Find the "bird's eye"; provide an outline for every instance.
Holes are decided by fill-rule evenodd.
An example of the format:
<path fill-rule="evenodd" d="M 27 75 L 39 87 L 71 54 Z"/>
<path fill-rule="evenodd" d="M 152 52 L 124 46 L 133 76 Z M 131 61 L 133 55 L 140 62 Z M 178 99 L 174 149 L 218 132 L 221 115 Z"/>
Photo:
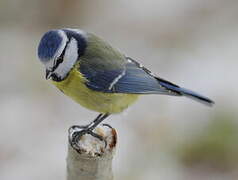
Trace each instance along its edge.
<path fill-rule="evenodd" d="M 53 71 L 63 62 L 63 58 L 61 55 L 60 57 L 54 60 L 53 65 L 52 71 Z"/>
<path fill-rule="evenodd" d="M 57 60 L 57 64 L 59 64 L 63 62 L 63 57 L 60 56 Z"/>
<path fill-rule="evenodd" d="M 64 57 L 67 45 L 69 42 L 68 40 L 66 43 L 66 45 L 62 53 L 58 58 L 54 60 L 53 65 L 53 72 L 63 61 L 63 57 Z"/>

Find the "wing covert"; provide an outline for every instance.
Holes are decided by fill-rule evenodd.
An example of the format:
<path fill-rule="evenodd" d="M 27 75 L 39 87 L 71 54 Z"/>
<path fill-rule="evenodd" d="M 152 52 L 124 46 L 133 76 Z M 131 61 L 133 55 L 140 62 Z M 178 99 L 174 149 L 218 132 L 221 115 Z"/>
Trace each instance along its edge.
<path fill-rule="evenodd" d="M 129 58 L 125 59 L 125 63 L 120 65 L 115 68 L 109 64 L 105 62 L 96 63 L 80 63 L 80 72 L 85 76 L 87 80 L 86 84 L 90 89 L 102 92 L 109 93 L 118 93 L 139 94 L 162 94 L 177 95 L 176 93 L 170 92 L 165 88 L 160 85 L 158 81 L 150 72 L 150 71 L 145 68 L 141 65 L 135 61 Z"/>

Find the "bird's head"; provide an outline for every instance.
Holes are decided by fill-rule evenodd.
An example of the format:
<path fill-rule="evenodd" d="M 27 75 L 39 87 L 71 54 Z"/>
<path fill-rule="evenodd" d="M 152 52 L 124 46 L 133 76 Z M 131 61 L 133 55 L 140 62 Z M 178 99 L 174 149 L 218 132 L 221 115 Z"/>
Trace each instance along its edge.
<path fill-rule="evenodd" d="M 59 29 L 57 30 L 51 30 L 45 33 L 41 39 L 38 48 L 38 56 L 41 62 L 45 65 L 46 71 L 46 79 L 52 78 L 52 80 L 56 81 L 60 81 L 64 79 L 70 71 L 78 59 L 84 54 L 87 44 L 87 37 L 86 33 L 80 30 L 76 29 Z"/>

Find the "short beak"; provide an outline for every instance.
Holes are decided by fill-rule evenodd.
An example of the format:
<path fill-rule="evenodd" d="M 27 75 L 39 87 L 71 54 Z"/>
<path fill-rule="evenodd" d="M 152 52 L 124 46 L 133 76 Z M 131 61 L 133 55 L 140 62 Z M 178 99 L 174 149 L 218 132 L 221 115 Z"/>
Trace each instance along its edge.
<path fill-rule="evenodd" d="M 52 73 L 50 70 L 46 69 L 46 76 L 45 77 L 47 80 L 51 77 Z"/>

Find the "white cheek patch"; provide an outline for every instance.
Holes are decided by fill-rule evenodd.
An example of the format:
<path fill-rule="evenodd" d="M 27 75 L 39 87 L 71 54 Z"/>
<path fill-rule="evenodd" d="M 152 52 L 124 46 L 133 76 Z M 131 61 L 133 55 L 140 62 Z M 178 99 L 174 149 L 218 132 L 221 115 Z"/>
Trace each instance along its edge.
<path fill-rule="evenodd" d="M 73 38 L 72 37 L 66 48 L 64 57 L 63 58 L 63 62 L 60 64 L 59 65 L 54 72 L 56 74 L 62 78 L 63 79 L 69 72 L 74 65 L 78 58 L 78 50 L 77 41 Z"/>

